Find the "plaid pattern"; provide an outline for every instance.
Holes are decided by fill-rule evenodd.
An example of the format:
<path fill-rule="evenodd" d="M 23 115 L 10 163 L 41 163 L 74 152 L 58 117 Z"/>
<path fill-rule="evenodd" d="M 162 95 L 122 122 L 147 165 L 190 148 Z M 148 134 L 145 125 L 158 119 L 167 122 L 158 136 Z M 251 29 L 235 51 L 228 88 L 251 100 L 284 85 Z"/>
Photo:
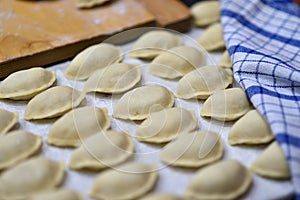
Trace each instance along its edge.
<path fill-rule="evenodd" d="M 291 1 L 285 0 L 222 0 L 222 21 L 225 41 L 233 62 L 234 74 L 235 78 L 245 90 L 253 104 L 264 116 L 270 125 L 273 132 L 277 140 L 281 145 L 284 151 L 289 164 L 296 193 L 296 199 L 300 199 L 300 10 L 298 6 Z"/>

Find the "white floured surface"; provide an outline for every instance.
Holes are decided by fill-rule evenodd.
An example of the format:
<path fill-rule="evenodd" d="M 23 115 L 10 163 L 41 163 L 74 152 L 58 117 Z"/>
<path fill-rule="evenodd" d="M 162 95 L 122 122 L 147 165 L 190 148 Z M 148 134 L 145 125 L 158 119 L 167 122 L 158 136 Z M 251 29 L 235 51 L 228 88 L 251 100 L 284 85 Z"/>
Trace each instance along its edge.
<path fill-rule="evenodd" d="M 153 192 L 161 192 L 174 193 L 180 195 L 183 193 L 192 176 L 196 170 L 191 170 L 176 168 L 165 167 L 159 160 L 159 152 L 162 147 L 138 142 L 135 139 L 136 150 L 136 154 L 132 160 L 156 164 L 162 168 L 159 172 L 159 180 Z M 198 102 L 194 100 L 189 101 L 176 99 L 175 106 L 184 108 L 195 111 L 197 116 L 199 129 L 204 130 L 211 130 L 220 133 L 225 147 L 224 159 L 237 159 L 248 167 L 252 162 L 263 150 L 265 146 L 241 147 L 233 147 L 228 144 L 227 137 L 229 130 L 233 123 L 225 123 L 204 119 L 200 117 L 200 111 L 203 101 Z M 42 155 L 48 158 L 56 160 L 64 160 L 67 165 L 73 149 L 66 149 L 50 146 L 45 143 L 49 129 L 55 120 L 42 120 L 30 122 L 23 120 L 23 116 L 27 101 L 18 101 L 0 100 L 0 108 L 6 109 L 10 111 L 18 111 L 20 118 L 19 128 L 25 130 L 30 131 L 43 137 L 44 145 L 43 143 Z M 265 179 L 253 174 L 253 182 L 251 190 L 241 199 L 281 199 L 285 198 L 293 193 L 292 185 L 290 181 L 274 181 L 270 179 Z M 121 95 L 113 95 L 113 96 L 89 93 L 86 98 L 85 105 L 92 105 L 100 107 L 106 107 L 109 112 L 113 130 L 125 130 L 134 135 L 138 125 L 127 121 L 117 120 L 111 117 L 113 106 Z M 62 186 L 68 188 L 81 192 L 85 197 L 85 199 L 92 199 L 87 196 L 87 191 L 91 188 L 95 175 L 100 172 L 78 172 L 67 169 L 66 178 Z M 173 92 L 176 90 L 177 80 L 171 81 L 166 80 L 155 77 L 147 73 L 149 63 L 134 59 L 125 58 L 124 62 L 141 64 L 142 76 L 142 81 L 139 85 L 158 84 L 166 87 Z M 67 85 L 81 90 L 84 82 L 74 81 L 67 80 L 63 75 L 63 71 L 67 68 L 70 62 L 66 62 L 47 68 L 50 70 L 55 70 L 57 74 L 57 85 Z M 208 61 L 208 64 L 218 63 L 222 53 L 215 53 L 210 55 L 213 61 Z M 196 40 L 202 31 L 201 29 L 193 29 L 188 35 Z M 130 43 L 122 46 L 124 51 L 129 50 L 133 43 Z M 185 42 L 191 42 L 186 40 Z"/>

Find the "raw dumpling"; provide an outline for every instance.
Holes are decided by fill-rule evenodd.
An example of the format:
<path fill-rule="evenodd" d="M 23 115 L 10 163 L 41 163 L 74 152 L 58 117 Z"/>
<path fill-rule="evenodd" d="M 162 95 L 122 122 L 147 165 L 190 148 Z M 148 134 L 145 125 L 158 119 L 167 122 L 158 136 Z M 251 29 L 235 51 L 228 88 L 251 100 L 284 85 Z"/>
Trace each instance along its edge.
<path fill-rule="evenodd" d="M 184 200 L 184 199 L 175 195 L 170 194 L 166 194 L 162 193 L 160 194 L 150 194 L 140 199 L 141 200 Z"/>
<path fill-rule="evenodd" d="M 175 140 L 167 144 L 160 153 L 160 157 L 163 162 L 169 165 L 181 167 L 200 167 L 216 161 L 221 159 L 223 155 L 224 148 L 220 137 L 217 133 L 205 131 L 198 131 L 190 133 L 184 134 L 179 137 Z"/>
<path fill-rule="evenodd" d="M 217 199 L 221 200 L 236 199 L 246 192 L 250 188 L 252 180 L 251 174 L 245 166 L 241 165 L 238 161 L 232 160 L 227 160 L 206 167 L 199 170 L 196 174 L 191 180 L 185 192 L 185 196 L 188 198 L 200 200 L 213 200 Z"/>
<path fill-rule="evenodd" d="M 269 126 L 263 117 L 259 112 L 255 110 L 251 110 L 234 124 L 231 129 L 228 136 L 228 140 L 229 144 L 233 145 L 244 144 L 262 144 L 271 142 L 274 138 Z"/>
<path fill-rule="evenodd" d="M 286 158 L 283 151 L 279 145 L 275 140 L 274 142 L 270 144 L 256 160 L 251 164 L 250 169 L 252 171 L 259 175 L 267 178 L 280 179 L 289 179 L 290 177 L 290 173 L 288 164 L 286 160 Z"/>
<path fill-rule="evenodd" d="M 206 66 L 195 70 L 185 75 L 178 83 L 176 92 L 176 96 L 183 99 L 190 99 L 192 98 L 205 99 L 209 96 L 214 92 L 218 90 L 222 90 L 226 88 L 231 84 L 233 80 L 232 75 L 232 71 L 222 68 L 218 66 Z"/>
<path fill-rule="evenodd" d="M 217 120 L 224 121 L 228 121 L 235 120 L 239 118 L 248 112 L 251 108 L 250 102 L 249 102 L 245 93 L 241 88 L 231 88 L 225 90 L 217 91 L 210 96 L 204 103 L 201 112 L 201 116 L 206 117 L 210 117 Z"/>
<path fill-rule="evenodd" d="M 223 33 L 222 26 L 220 23 L 216 23 L 214 24 L 209 26 L 202 34 L 199 38 L 198 41 L 200 45 L 208 51 L 214 51 L 221 50 L 225 48 L 225 43 L 223 37 Z"/>
<path fill-rule="evenodd" d="M 165 88 L 161 86 L 143 86 L 130 91 L 124 94 L 119 100 L 115 106 L 113 112 L 113 117 L 123 119 L 138 120 L 142 120 L 148 117 L 151 112 L 159 111 L 173 106 L 174 102 L 174 97 L 172 93 Z"/>
<path fill-rule="evenodd" d="M 9 130 L 13 128 L 13 127 L 18 121 L 18 113 L 16 112 L 10 112 L 6 110 L 2 109 L 0 109 L 0 136 L 6 134 Z"/>
<path fill-rule="evenodd" d="M 102 4 L 111 0 L 76 0 L 76 6 L 79 8 L 91 8 Z"/>
<path fill-rule="evenodd" d="M 203 66 L 206 62 L 206 56 L 204 52 L 197 49 L 193 47 L 185 46 L 179 46 L 171 49 L 162 53 L 154 59 L 150 66 L 149 71 L 150 73 L 154 75 L 162 78 L 173 79 L 180 77 L 181 77 L 191 71 Z"/>
<path fill-rule="evenodd" d="M 194 112 L 186 110 L 182 108 L 169 108 L 156 112 L 150 113 L 149 117 L 144 120 L 138 128 L 136 132 L 136 137 L 139 141 L 143 142 L 156 143 L 163 143 L 168 142 L 177 137 L 180 133 L 184 133 L 189 132 L 197 128 L 197 120 Z"/>
<path fill-rule="evenodd" d="M 92 75 L 90 77 L 85 84 L 84 89 L 84 91 L 89 92 L 111 93 L 119 93 L 124 92 L 130 89 L 136 85 L 141 79 L 141 71 L 139 67 L 140 66 L 135 66 L 130 64 L 122 63 L 115 63 L 103 69 L 97 71 Z"/>
<path fill-rule="evenodd" d="M 93 198 L 100 199 L 112 199 L 116 200 L 127 199 L 136 199 L 150 191 L 154 186 L 158 178 L 158 174 L 156 166 L 150 164 L 138 163 L 129 163 L 118 167 L 118 170 L 112 169 L 108 170 L 101 173 L 96 177 L 94 184 L 92 188 L 89 193 Z"/>
<path fill-rule="evenodd" d="M 82 195 L 74 191 L 72 191 L 68 189 L 59 189 L 61 190 L 49 191 L 40 193 L 30 196 L 30 198 L 25 200 L 83 200 Z"/>
<path fill-rule="evenodd" d="M 51 189 L 59 185 L 63 181 L 64 177 L 64 163 L 45 159 L 46 158 L 40 157 L 36 157 L 23 162 L 16 166 L 3 172 L 0 176 L 0 199 L 20 199 L 25 196 L 44 191 Z"/>
<path fill-rule="evenodd" d="M 230 56 L 228 51 L 226 50 L 225 50 L 220 60 L 219 64 L 221 67 L 228 68 L 232 68 L 232 65 Z"/>
<path fill-rule="evenodd" d="M 91 46 L 79 53 L 72 61 L 68 67 L 65 71 L 64 74 L 66 78 L 74 80 L 84 80 L 89 78 L 96 70 L 104 68 L 109 65 L 115 63 L 120 62 L 123 58 L 121 49 L 111 44 L 102 43 L 100 44 Z"/>
<path fill-rule="evenodd" d="M 8 134 L 1 137 L 0 144 L 0 170 L 10 167 L 23 160 L 34 154 L 38 151 L 40 150 L 42 144 L 42 140 L 40 136 L 35 135 L 25 131 L 13 131 Z"/>
<path fill-rule="evenodd" d="M 134 149 L 134 145 L 132 140 L 128 133 L 113 131 L 102 131 L 91 136 L 84 141 L 84 145 L 75 150 L 72 155 L 70 161 L 69 165 L 71 169 L 79 170 L 86 169 L 99 170 L 119 164 L 127 160 L 131 156 L 133 155 Z"/>
<path fill-rule="evenodd" d="M 180 36 L 168 31 L 160 30 L 155 30 L 143 34 L 135 43 L 132 49 L 130 54 L 129 52 L 129 57 L 136 58 L 148 59 L 152 59 L 158 55 L 162 52 L 168 49 L 178 46 L 182 44 L 182 40 Z"/>
<path fill-rule="evenodd" d="M 194 23 L 196 26 L 200 26 L 200 27 L 209 25 L 220 20 L 220 5 L 219 1 L 203 1 L 193 5 L 191 8 L 191 13 L 194 19 Z"/>
<path fill-rule="evenodd" d="M 85 97 L 85 94 L 79 91 L 67 86 L 57 86 L 49 89 L 39 94 L 29 101 L 24 114 L 24 119 L 27 120 L 39 119 L 48 118 L 52 118 L 60 116 L 67 112 L 73 108 L 78 106 Z"/>
<path fill-rule="evenodd" d="M 107 130 L 110 126 L 110 120 L 106 108 L 88 107 L 83 107 L 72 110 L 63 116 L 54 123 L 50 129 L 47 140 L 47 144 L 63 147 L 75 147 L 80 145 L 81 141 L 98 132 L 102 130 Z"/>
<path fill-rule="evenodd" d="M 55 72 L 53 71 L 46 70 L 42 68 L 36 67 L 37 68 L 33 68 L 16 72 L 10 75 L 4 80 L 0 83 L 0 98 L 7 98 L 17 100 L 26 100 L 31 98 L 37 94 L 50 87 L 55 82 L 56 78 Z"/>

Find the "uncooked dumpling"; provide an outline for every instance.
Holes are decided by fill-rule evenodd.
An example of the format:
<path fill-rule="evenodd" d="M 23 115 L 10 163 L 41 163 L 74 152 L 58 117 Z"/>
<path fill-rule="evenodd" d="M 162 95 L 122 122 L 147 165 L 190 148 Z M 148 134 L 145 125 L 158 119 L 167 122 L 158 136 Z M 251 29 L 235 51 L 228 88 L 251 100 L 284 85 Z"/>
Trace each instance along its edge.
<path fill-rule="evenodd" d="M 144 86 L 137 88 L 126 93 L 121 97 L 115 106 L 113 112 L 113 117 L 123 119 L 138 120 L 142 120 L 148 117 L 151 112 L 159 111 L 166 108 L 172 107 L 174 103 L 174 97 L 172 93 L 165 88 L 161 86 Z"/>
<path fill-rule="evenodd" d="M 175 140 L 167 144 L 160 153 L 160 157 L 163 162 L 169 165 L 181 167 L 200 167 L 216 161 L 221 159 L 223 155 L 224 148 L 220 137 L 217 133 L 213 132 L 205 131 L 197 131 L 195 132 L 183 134 Z"/>
<path fill-rule="evenodd" d="M 183 99 L 190 99 L 192 98 L 205 99 L 209 96 L 214 92 L 218 90 L 222 90 L 226 88 L 231 84 L 233 80 L 232 75 L 232 71 L 222 68 L 218 66 L 206 66 L 195 70 L 185 75 L 178 83 L 176 92 L 176 96 Z"/>
<path fill-rule="evenodd" d="M 137 40 L 134 44 L 131 51 L 129 55 L 129 57 L 138 58 L 148 59 L 152 59 L 158 55 L 162 52 L 168 49 L 178 46 L 182 44 L 182 40 L 180 36 L 171 32 L 162 30 L 156 30 L 145 33 L 141 36 Z"/>
<path fill-rule="evenodd" d="M 226 50 L 225 50 L 220 60 L 219 64 L 221 67 L 228 68 L 232 68 L 232 65 L 230 56 L 228 51 Z"/>
<path fill-rule="evenodd" d="M 209 25 L 220 20 L 220 2 L 218 1 L 203 1 L 201 2 L 195 3 L 191 8 L 191 13 L 194 19 L 194 23 L 196 26 L 200 26 L 200 27 Z"/>
<path fill-rule="evenodd" d="M 182 108 L 169 108 L 156 112 L 150 113 L 149 117 L 144 120 L 138 128 L 136 132 L 136 137 L 139 141 L 143 142 L 156 143 L 163 143 L 168 142 L 175 138 L 181 133 L 186 133 L 196 129 L 197 125 L 197 119 L 194 112 L 186 110 Z"/>
<path fill-rule="evenodd" d="M 67 112 L 73 108 L 78 106 L 85 97 L 85 94 L 77 90 L 67 86 L 57 86 L 49 89 L 37 95 L 32 99 L 29 102 L 26 108 L 24 115 L 24 119 L 27 120 L 39 119 L 48 118 L 52 118 L 60 116 Z"/>
<path fill-rule="evenodd" d="M 85 84 L 84 89 L 84 91 L 89 92 L 111 93 L 119 93 L 124 92 L 130 89 L 136 85 L 141 79 L 141 71 L 139 67 L 140 66 L 135 66 L 130 64 L 122 63 L 115 63 L 103 69 L 97 71 L 92 75 L 90 77 Z"/>
<path fill-rule="evenodd" d="M 34 154 L 41 149 L 42 141 L 41 137 L 25 131 L 13 131 L 8 134 L 1 137 L 0 144 L 0 170 L 10 167 Z"/>
<path fill-rule="evenodd" d="M 18 165 L 3 172 L 0 176 L 0 199 L 22 199 L 22 197 L 36 193 L 48 190 L 60 185 L 64 178 L 64 163 L 50 160 L 46 159 L 42 157 L 36 157 L 23 162 Z"/>
<path fill-rule="evenodd" d="M 156 182 L 158 177 L 158 173 L 155 165 L 150 164 L 138 163 L 129 163 L 121 166 L 116 169 L 107 170 L 99 174 L 96 178 L 93 186 L 89 193 L 91 197 L 98 199 L 112 199 L 116 200 L 127 199 L 136 199 L 150 191 L 154 186 Z"/>
<path fill-rule="evenodd" d="M 271 130 L 269 126 L 263 117 L 259 112 L 255 110 L 251 110 L 234 124 L 231 129 L 228 136 L 228 141 L 231 145 L 246 144 L 262 144 L 271 142 L 274 138 L 274 137 Z"/>
<path fill-rule="evenodd" d="M 77 192 L 69 190 L 70 189 L 61 189 L 59 190 L 49 191 L 36 194 L 31 196 L 27 199 L 25 200 L 83 200 L 82 195 Z"/>
<path fill-rule="evenodd" d="M 16 112 L 10 112 L 6 110 L 2 109 L 0 109 L 0 136 L 6 134 L 9 130 L 13 128 L 13 127 L 18 121 L 18 113 Z"/>
<path fill-rule="evenodd" d="M 111 0 L 76 0 L 76 6 L 79 8 L 91 8 L 102 4 Z"/>
<path fill-rule="evenodd" d="M 251 164 L 250 169 L 252 171 L 259 175 L 267 178 L 280 179 L 289 179 L 290 177 L 290 173 L 288 164 L 285 156 L 283 151 L 280 146 L 275 140 L 274 142 L 270 144 L 256 160 Z"/>
<path fill-rule="evenodd" d="M 33 68 L 25 70 L 18 71 L 10 75 L 0 83 L 0 98 L 7 98 L 17 100 L 26 100 L 31 98 L 37 94 L 50 87 L 55 82 L 56 78 L 55 72 L 53 71 L 46 70 L 42 68 L 36 67 L 37 68 Z"/>
<path fill-rule="evenodd" d="M 166 51 L 162 53 L 154 59 L 149 68 L 149 72 L 154 75 L 162 78 L 173 79 L 180 77 L 198 68 L 203 66 L 206 62 L 206 56 L 204 52 L 193 47 L 185 46 L 178 46 Z"/>
<path fill-rule="evenodd" d="M 223 49 L 225 48 L 225 43 L 223 37 L 223 33 L 222 26 L 220 23 L 216 23 L 214 24 L 209 26 L 202 34 L 199 38 L 198 41 L 200 45 L 208 51 L 224 50 Z"/>
<path fill-rule="evenodd" d="M 252 179 L 251 174 L 246 167 L 245 167 L 237 161 L 233 160 L 227 160 L 205 167 L 201 169 L 196 173 L 187 187 L 184 195 L 188 198 L 200 200 L 213 200 L 217 199 L 221 200 L 236 199 L 242 195 L 247 192 L 251 185 Z"/>
<path fill-rule="evenodd" d="M 71 111 L 66 114 L 59 119 L 54 123 L 50 129 L 47 140 L 47 144 L 63 147 L 75 147 L 80 145 L 81 141 L 98 132 L 103 130 L 107 130 L 110 126 L 110 120 L 106 108 L 88 107 L 81 107 L 83 108 L 78 108 Z"/>
<path fill-rule="evenodd" d="M 184 200 L 184 199 L 178 196 L 172 194 L 162 193 L 160 194 L 150 194 L 140 199 L 141 200 Z"/>
<path fill-rule="evenodd" d="M 119 47 L 113 46 L 115 45 L 105 43 L 101 43 L 101 44 L 91 46 L 79 53 L 72 61 L 68 67 L 65 71 L 64 74 L 66 78 L 74 80 L 84 80 L 89 78 L 95 71 L 103 68 L 109 65 L 114 63 L 119 62 L 123 59 L 122 52 L 122 51 Z"/>
<path fill-rule="evenodd" d="M 224 121 L 228 121 L 235 120 L 239 118 L 245 114 L 251 109 L 251 105 L 244 91 L 240 88 L 231 88 L 229 89 L 217 91 L 210 96 L 204 103 L 201 112 L 201 116 L 206 117 L 210 117 L 217 120 Z"/>
<path fill-rule="evenodd" d="M 99 170 L 119 164 L 127 160 L 131 156 L 133 155 L 134 149 L 134 144 L 131 138 L 128 133 L 113 131 L 102 131 L 91 136 L 84 141 L 84 145 L 75 150 L 72 155 L 70 161 L 69 165 L 71 169 L 80 170 L 84 169 Z"/>

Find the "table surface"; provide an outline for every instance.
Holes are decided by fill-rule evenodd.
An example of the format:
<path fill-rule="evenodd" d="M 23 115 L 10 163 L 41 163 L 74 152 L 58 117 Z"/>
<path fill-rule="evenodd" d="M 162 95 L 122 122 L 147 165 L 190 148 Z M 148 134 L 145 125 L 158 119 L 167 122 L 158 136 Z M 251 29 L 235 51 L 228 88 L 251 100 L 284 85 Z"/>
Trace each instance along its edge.
<path fill-rule="evenodd" d="M 136 153 L 130 161 L 153 163 L 162 168 L 159 172 L 159 179 L 153 191 L 158 192 L 172 193 L 182 195 L 191 178 L 198 169 L 185 169 L 166 167 L 159 161 L 159 154 L 161 147 L 154 145 L 137 142 L 134 138 Z M 236 159 L 248 167 L 264 149 L 265 145 L 255 146 L 237 146 L 233 147 L 228 144 L 227 139 L 228 133 L 234 122 L 228 122 L 224 123 L 208 119 L 203 119 L 200 115 L 200 110 L 204 101 L 190 100 L 187 101 L 175 98 L 175 106 L 184 108 L 195 111 L 198 121 L 198 126 L 200 130 L 211 130 L 219 133 L 223 141 L 225 149 L 223 160 L 228 159 Z M 0 100 L 0 108 L 18 112 L 20 117 L 19 122 L 19 129 L 30 131 L 38 135 L 42 136 L 44 143 L 42 149 L 41 155 L 54 160 L 64 160 L 67 167 L 73 149 L 69 148 L 59 148 L 47 145 L 45 141 L 49 130 L 55 119 L 32 121 L 28 122 L 23 119 L 24 111 L 26 107 L 27 101 Z M 263 178 L 253 174 L 253 182 L 252 187 L 247 194 L 242 197 L 242 199 L 281 199 L 290 197 L 293 193 L 293 187 L 291 181 L 277 181 Z M 85 105 L 93 105 L 99 107 L 105 107 L 108 109 L 113 130 L 125 130 L 129 132 L 133 135 L 138 126 L 137 124 L 112 118 L 112 108 L 121 95 L 113 95 L 113 96 L 91 93 L 86 96 Z M 93 183 L 95 176 L 100 172 L 83 172 L 73 171 L 67 168 L 66 178 L 62 186 L 82 193 L 86 199 L 90 199 L 87 194 Z M 137 59 L 125 58 L 124 62 L 129 63 L 140 64 L 142 72 L 142 81 L 138 85 L 151 85 L 156 84 L 166 86 L 170 91 L 175 92 L 178 80 L 166 80 L 155 77 L 147 73 L 150 62 L 141 61 Z M 80 81 L 72 81 L 67 79 L 63 76 L 63 72 L 71 62 L 69 61 L 51 66 L 47 69 L 56 71 L 57 77 L 57 85 L 67 85 L 80 90 L 82 89 L 84 82 Z M 184 36 L 185 45 L 196 46 L 196 40 L 204 29 L 194 28 Z M 217 64 L 222 54 L 223 53 L 209 53 L 207 65 Z M 125 53 L 129 51 L 133 42 L 122 45 L 121 47 Z M 235 82 L 234 87 L 239 86 Z"/>

